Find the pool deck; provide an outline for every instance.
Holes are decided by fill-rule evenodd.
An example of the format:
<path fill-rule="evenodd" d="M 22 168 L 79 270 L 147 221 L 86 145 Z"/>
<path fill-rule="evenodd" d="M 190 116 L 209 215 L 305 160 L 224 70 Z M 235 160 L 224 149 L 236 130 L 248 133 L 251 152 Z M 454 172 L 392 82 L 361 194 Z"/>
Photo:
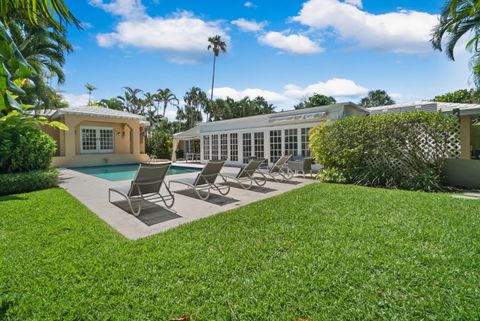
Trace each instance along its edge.
<path fill-rule="evenodd" d="M 67 191 L 113 228 L 127 238 L 134 240 L 160 233 L 183 224 L 191 222 L 254 202 L 272 197 L 309 184 L 315 183 L 315 179 L 297 176 L 287 183 L 280 183 L 269 181 L 262 187 L 254 187 L 250 190 L 245 190 L 233 184 L 229 193 L 226 197 L 212 191 L 209 201 L 203 201 L 198 198 L 195 193 L 189 192 L 183 189 L 182 185 L 172 184 L 171 189 L 175 197 L 175 204 L 171 210 L 161 206 L 162 202 L 149 202 L 138 218 L 127 212 L 126 202 L 114 195 L 112 198 L 115 204 L 109 203 L 108 198 L 108 188 L 127 188 L 130 184 L 130 180 L 124 181 L 110 181 L 69 169 L 62 169 L 60 171 L 60 186 Z M 167 185 L 170 180 L 189 177 L 196 177 L 197 173 L 183 173 L 185 174 L 168 175 L 166 179 Z M 221 173 L 237 173 L 239 169 L 231 167 L 224 167 Z M 202 165 L 187 163 L 176 163 L 173 165 L 202 168 Z"/>

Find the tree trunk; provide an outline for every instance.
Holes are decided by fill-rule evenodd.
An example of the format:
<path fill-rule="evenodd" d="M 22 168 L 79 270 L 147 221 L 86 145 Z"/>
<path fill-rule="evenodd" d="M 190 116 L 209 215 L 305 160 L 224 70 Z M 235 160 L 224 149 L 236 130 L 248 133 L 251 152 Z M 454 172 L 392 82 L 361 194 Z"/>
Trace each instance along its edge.
<path fill-rule="evenodd" d="M 215 72 L 216 60 L 216 56 L 214 53 L 213 68 L 212 78 L 211 93 L 211 99 L 209 100 L 213 100 L 214 83 L 215 77 Z"/>
<path fill-rule="evenodd" d="M 165 119 L 165 116 L 168 102 L 164 102 L 163 110 L 163 114 L 162 118 Z"/>

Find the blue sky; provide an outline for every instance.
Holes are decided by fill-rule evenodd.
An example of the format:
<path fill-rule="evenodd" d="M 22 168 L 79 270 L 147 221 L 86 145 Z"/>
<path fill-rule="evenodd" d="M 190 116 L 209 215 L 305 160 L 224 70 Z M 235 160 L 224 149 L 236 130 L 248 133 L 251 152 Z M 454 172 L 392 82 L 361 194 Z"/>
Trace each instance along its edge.
<path fill-rule="evenodd" d="M 428 41 L 443 1 L 310 0 L 296 1 L 268 1 L 144 0 L 99 0 L 79 1 L 67 0 L 67 4 L 85 26 L 83 32 L 71 29 L 68 36 L 76 50 L 68 56 L 66 66 L 67 82 L 60 88 L 72 106 L 86 103 L 85 83 L 89 82 L 98 87 L 93 96 L 97 99 L 113 97 L 122 92 L 122 87 L 129 86 L 152 92 L 159 88 L 170 88 L 181 98 L 190 87 L 197 86 L 208 92 L 211 80 L 212 54 L 206 50 L 208 36 L 219 34 L 228 42 L 229 52 L 220 57 L 217 67 L 215 96 L 240 98 L 246 95 L 262 95 L 280 108 L 287 109 L 304 97 L 316 92 L 333 96 L 339 101 L 357 101 L 371 89 L 385 89 L 399 102 L 431 98 L 435 95 L 469 86 L 468 53 L 460 48 L 457 53 L 457 62 L 451 62 L 441 53 L 433 51 Z"/>

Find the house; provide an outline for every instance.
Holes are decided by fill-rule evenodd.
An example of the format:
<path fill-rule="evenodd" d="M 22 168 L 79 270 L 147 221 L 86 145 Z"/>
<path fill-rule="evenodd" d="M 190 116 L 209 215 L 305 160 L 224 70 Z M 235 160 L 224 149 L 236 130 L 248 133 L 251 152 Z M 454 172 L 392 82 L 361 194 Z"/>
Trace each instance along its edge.
<path fill-rule="evenodd" d="M 253 116 L 198 124 L 195 128 L 174 135 L 172 161 L 176 159 L 176 150 L 180 148 L 187 153 L 198 153 L 195 149 L 199 146 L 200 161 L 205 162 L 209 160 L 224 160 L 231 165 L 241 165 L 247 163 L 251 156 L 266 158 L 271 165 L 281 156 L 285 154 L 300 155 L 306 157 L 311 155 L 308 148 L 309 130 L 325 121 L 332 121 L 344 117 L 369 114 L 366 110 L 352 103 L 341 103 L 332 105 Z"/>
<path fill-rule="evenodd" d="M 69 130 L 64 131 L 48 126 L 42 129 L 54 138 L 57 144 L 57 152 L 52 161 L 52 167 L 67 167 L 115 164 L 136 163 L 149 160 L 145 152 L 145 127 L 149 125 L 145 117 L 122 111 L 115 110 L 97 106 L 83 106 L 52 110 L 48 110 L 41 113 L 49 119 L 59 121 L 68 126 Z"/>

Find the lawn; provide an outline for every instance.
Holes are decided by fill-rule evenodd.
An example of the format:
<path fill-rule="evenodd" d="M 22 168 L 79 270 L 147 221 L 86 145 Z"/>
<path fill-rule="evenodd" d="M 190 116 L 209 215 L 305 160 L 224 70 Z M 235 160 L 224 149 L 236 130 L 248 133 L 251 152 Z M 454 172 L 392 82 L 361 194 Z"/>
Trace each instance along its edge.
<path fill-rule="evenodd" d="M 471 320 L 480 318 L 480 201 L 455 199 L 445 194 L 432 194 L 324 184 L 315 184 L 295 191 L 171 230 L 165 233 L 137 241 L 126 240 L 63 190 L 52 189 L 0 198 L 0 320 L 171 320 L 188 313 L 192 320 L 283 320 L 294 321 L 301 318 L 315 320 Z"/>

